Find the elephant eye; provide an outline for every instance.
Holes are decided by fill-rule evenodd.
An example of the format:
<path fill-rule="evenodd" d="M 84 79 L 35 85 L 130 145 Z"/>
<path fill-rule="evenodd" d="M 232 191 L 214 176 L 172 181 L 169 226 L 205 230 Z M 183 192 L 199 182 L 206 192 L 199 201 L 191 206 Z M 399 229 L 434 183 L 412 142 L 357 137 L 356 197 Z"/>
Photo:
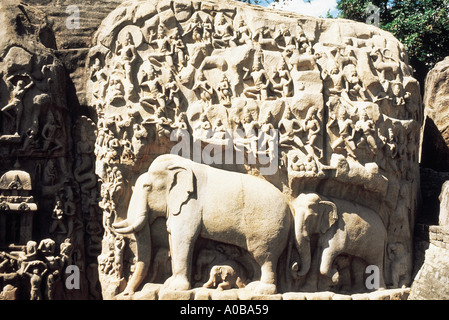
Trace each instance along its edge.
<path fill-rule="evenodd" d="M 152 189 L 152 184 L 144 184 L 143 187 L 149 191 L 153 190 Z"/>

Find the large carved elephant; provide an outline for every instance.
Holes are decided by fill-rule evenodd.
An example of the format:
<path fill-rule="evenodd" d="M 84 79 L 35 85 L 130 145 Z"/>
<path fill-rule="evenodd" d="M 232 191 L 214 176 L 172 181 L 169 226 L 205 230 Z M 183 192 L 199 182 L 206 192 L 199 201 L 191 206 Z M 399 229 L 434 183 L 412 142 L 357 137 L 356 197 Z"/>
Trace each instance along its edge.
<path fill-rule="evenodd" d="M 384 277 L 384 261 L 386 249 L 387 232 L 383 222 L 378 214 L 372 210 L 352 202 L 342 200 L 328 199 L 315 193 L 303 193 L 293 200 L 291 206 L 294 216 L 296 246 L 300 257 L 301 266 L 294 264 L 294 277 L 299 278 L 306 275 L 310 271 L 311 263 L 311 239 L 314 234 L 318 236 L 316 252 L 320 260 L 319 271 L 321 275 L 328 276 L 335 285 L 338 281 L 338 271 L 334 267 L 334 261 L 341 254 L 351 255 L 362 259 L 369 265 L 376 265 L 380 271 L 379 288 L 385 288 Z"/>
<path fill-rule="evenodd" d="M 134 234 L 137 248 L 137 253 L 135 270 L 125 289 L 125 293 L 132 293 L 137 289 L 146 275 L 150 264 L 151 246 L 150 226 L 157 217 L 167 217 L 166 225 L 169 235 L 170 250 L 173 274 L 163 285 L 174 290 L 186 290 L 190 288 L 189 280 L 192 268 L 192 254 L 196 239 L 200 237 L 238 246 L 248 251 L 261 268 L 260 281 L 254 283 L 254 290 L 259 293 L 271 294 L 276 292 L 276 267 L 279 257 L 287 245 L 292 220 L 288 200 L 279 190 L 267 181 L 250 175 L 227 171 L 194 162 L 176 155 L 167 154 L 157 157 L 146 172 L 137 179 L 129 206 L 126 220 L 113 224 L 116 232 L 123 234 Z"/>

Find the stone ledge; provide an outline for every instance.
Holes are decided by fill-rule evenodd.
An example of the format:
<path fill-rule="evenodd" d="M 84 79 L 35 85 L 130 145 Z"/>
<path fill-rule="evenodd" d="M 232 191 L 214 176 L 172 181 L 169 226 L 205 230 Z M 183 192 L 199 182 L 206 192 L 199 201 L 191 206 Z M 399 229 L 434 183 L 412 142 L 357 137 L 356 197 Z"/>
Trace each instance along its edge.
<path fill-rule="evenodd" d="M 381 290 L 368 293 L 346 294 L 339 294 L 327 291 L 323 292 L 314 292 L 310 293 L 304 292 L 290 292 L 281 294 L 267 295 L 260 295 L 254 294 L 250 291 L 245 289 L 235 289 L 220 291 L 215 289 L 197 288 L 185 291 L 176 291 L 163 289 L 161 284 L 148 284 L 140 291 L 131 296 L 125 296 L 119 295 L 114 298 L 118 300 L 291 300 L 381 300 L 407 300 L 410 292 L 410 288 L 406 288 Z"/>
<path fill-rule="evenodd" d="M 417 233 L 417 237 L 423 240 L 433 244 L 441 248 L 449 249 L 449 226 L 427 225 L 421 224 L 417 224 L 415 231 Z"/>

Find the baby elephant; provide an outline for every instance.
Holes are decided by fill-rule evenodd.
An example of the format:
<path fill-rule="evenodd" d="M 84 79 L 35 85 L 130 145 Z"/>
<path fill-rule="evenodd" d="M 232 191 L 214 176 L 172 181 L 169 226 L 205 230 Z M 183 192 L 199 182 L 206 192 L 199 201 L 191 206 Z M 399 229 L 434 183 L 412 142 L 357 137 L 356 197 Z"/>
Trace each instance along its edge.
<path fill-rule="evenodd" d="M 216 288 L 219 290 L 225 290 L 235 288 L 244 288 L 245 284 L 244 280 L 240 277 L 232 266 L 228 265 L 218 265 L 212 267 L 209 280 L 202 287 L 209 288 Z"/>

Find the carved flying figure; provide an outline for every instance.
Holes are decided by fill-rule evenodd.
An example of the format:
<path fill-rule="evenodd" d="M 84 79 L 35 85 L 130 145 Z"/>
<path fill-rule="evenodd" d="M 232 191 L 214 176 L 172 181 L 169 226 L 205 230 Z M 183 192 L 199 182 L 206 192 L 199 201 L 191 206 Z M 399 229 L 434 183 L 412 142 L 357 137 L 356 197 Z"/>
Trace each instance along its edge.
<path fill-rule="evenodd" d="M 1 110 L 4 114 L 10 118 L 15 121 L 15 131 L 14 135 L 18 136 L 23 113 L 24 109 L 23 100 L 26 92 L 34 85 L 34 80 L 33 82 L 30 77 L 30 81 L 27 85 L 24 80 L 18 80 L 12 91 L 12 97 L 11 102 L 2 108 Z M 14 110 L 15 116 L 11 115 L 9 112 L 10 110 Z M 7 79 L 10 83 L 14 76 L 12 76 Z"/>

